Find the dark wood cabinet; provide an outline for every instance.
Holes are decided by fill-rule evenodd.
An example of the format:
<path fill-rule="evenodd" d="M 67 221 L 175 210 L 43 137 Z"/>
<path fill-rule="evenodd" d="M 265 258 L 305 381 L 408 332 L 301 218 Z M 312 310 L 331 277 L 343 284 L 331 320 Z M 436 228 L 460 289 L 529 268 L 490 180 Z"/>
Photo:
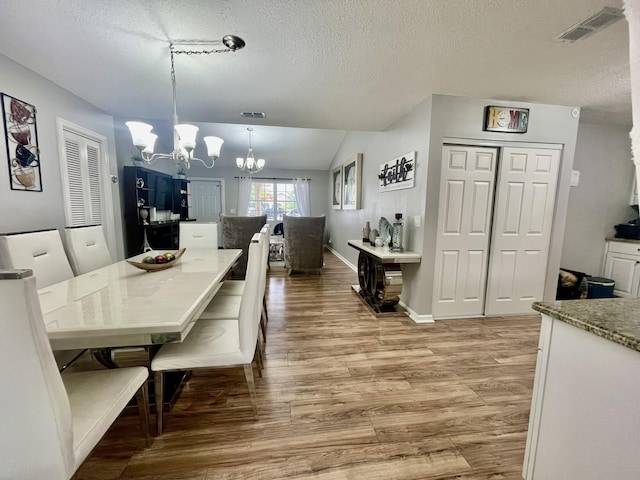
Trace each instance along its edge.
<path fill-rule="evenodd" d="M 189 220 L 189 208 L 191 204 L 191 197 L 189 185 L 189 180 L 185 179 L 173 179 L 173 212 L 180 215 L 180 220 L 184 221 Z"/>
<path fill-rule="evenodd" d="M 179 221 L 166 218 L 159 219 L 160 214 L 169 215 L 173 213 L 181 213 L 181 209 L 176 209 L 174 205 L 175 191 L 174 179 L 169 175 L 140 167 L 124 166 L 124 207 L 126 256 L 130 257 L 142 253 L 147 243 L 153 250 L 174 250 L 178 248 L 179 234 Z"/>

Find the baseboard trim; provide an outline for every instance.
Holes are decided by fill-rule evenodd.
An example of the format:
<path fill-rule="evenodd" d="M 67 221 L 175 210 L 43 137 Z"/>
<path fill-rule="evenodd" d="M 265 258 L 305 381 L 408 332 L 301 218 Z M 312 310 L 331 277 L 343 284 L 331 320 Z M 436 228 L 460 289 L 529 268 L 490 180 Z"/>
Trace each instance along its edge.
<path fill-rule="evenodd" d="M 338 258 L 345 264 L 355 272 L 357 273 L 358 271 L 356 266 L 352 264 L 343 256 L 335 250 L 332 248 L 328 246 L 326 246 L 327 249 Z"/>
<path fill-rule="evenodd" d="M 415 323 L 420 324 L 435 323 L 433 315 L 429 314 L 419 314 L 413 310 L 409 307 L 401 300 L 399 303 L 406 311 L 408 315 Z"/>

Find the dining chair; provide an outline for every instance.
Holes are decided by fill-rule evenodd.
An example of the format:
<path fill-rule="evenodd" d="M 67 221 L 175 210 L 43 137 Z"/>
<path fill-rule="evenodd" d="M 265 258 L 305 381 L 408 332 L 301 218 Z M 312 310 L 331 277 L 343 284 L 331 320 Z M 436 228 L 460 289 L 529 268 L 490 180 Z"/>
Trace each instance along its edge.
<path fill-rule="evenodd" d="M 67 257 L 58 230 L 53 229 L 44 231 L 5 235 L 0 236 L 0 267 L 7 269 L 29 269 L 34 272 L 38 289 L 72 278 L 74 275 Z"/>
<path fill-rule="evenodd" d="M 216 222 L 180 222 L 179 227 L 179 247 L 190 249 L 209 249 L 218 250 L 218 234 L 217 230 L 218 226 Z"/>
<path fill-rule="evenodd" d="M 102 225 L 66 228 L 64 230 L 66 246 L 70 262 L 75 275 L 80 275 L 111 264 L 113 261 L 107 244 Z"/>
<path fill-rule="evenodd" d="M 0 236 L 0 267 L 7 269 L 30 269 L 35 274 L 37 290 L 73 278 L 74 275 L 67 257 L 58 231 L 54 229 L 45 231 L 6 235 Z M 54 352 L 59 369 L 64 370 L 80 356 L 86 350 L 62 350 Z"/>
<path fill-rule="evenodd" d="M 204 320 L 212 320 L 230 318 L 238 318 L 241 298 L 245 290 L 246 280 L 227 280 L 222 285 L 212 300 L 201 314 L 199 319 Z M 260 318 L 260 324 L 264 341 L 266 342 L 266 337 L 268 318 L 267 304 L 265 295 L 266 289 L 266 275 L 269 253 L 269 227 L 266 223 L 260 231 L 259 243 L 261 246 L 261 268 L 258 274 L 260 279 L 259 290 L 261 297 L 262 308 Z"/>
<path fill-rule="evenodd" d="M 0 479 L 34 479 L 67 480 L 71 478 L 132 398 L 136 396 L 143 430 L 148 443 L 149 435 L 149 408 L 147 390 L 148 371 L 144 366 L 107 370 L 58 373 L 45 328 L 36 288 L 36 279 L 30 270 L 1 270 L 0 275 L 0 301 L 3 306 L 3 333 L 0 337 L 0 381 L 4 387 L 0 398 L 0 408 L 3 413 L 0 426 Z"/>
<path fill-rule="evenodd" d="M 155 398 L 164 398 L 164 374 L 169 371 L 205 369 L 242 366 L 248 386 L 254 417 L 257 417 L 257 405 L 253 369 L 253 362 L 256 350 L 259 326 L 260 300 L 258 291 L 260 263 L 262 255 L 260 244 L 252 243 L 249 247 L 249 256 L 247 268 L 247 282 L 244 294 L 241 299 L 239 317 L 212 321 L 197 321 L 189 334 L 182 343 L 164 344 L 151 361 L 155 387 Z M 159 436 L 163 430 L 163 408 L 159 407 L 156 410 L 157 430 Z"/>
<path fill-rule="evenodd" d="M 285 266 L 288 270 L 289 276 L 294 271 L 304 271 L 313 270 L 319 273 L 323 267 L 324 253 L 324 240 L 325 220 L 325 216 L 315 217 L 295 217 L 283 215 L 284 231 L 284 250 Z"/>
<path fill-rule="evenodd" d="M 233 216 L 221 215 L 221 221 L 223 248 L 239 248 L 244 251 L 233 269 L 233 274 L 238 277 L 244 277 L 246 271 L 248 247 L 254 234 L 258 232 L 267 221 L 267 215 L 257 216 Z"/>

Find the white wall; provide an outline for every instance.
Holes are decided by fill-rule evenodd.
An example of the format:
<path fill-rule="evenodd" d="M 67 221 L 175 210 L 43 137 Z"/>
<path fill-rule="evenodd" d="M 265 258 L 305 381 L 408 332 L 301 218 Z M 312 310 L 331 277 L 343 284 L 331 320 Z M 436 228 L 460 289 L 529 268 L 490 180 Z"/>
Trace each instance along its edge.
<path fill-rule="evenodd" d="M 634 172 L 629 134 L 630 127 L 599 125 L 581 122 L 579 126 L 574 169 L 580 171 L 579 185 L 570 189 L 569 202 L 561 264 L 565 268 L 584 272 L 596 276 L 602 274 L 605 238 L 614 235 L 614 225 L 635 218 L 636 214 L 628 204 Z"/>
<path fill-rule="evenodd" d="M 0 91 L 33 105 L 37 108 L 37 128 L 40 156 L 43 192 L 34 192 L 10 190 L 10 182 L 5 143 L 4 129 L 0 127 L 2 137 L 0 151 L 0 203 L 3 207 L 0 217 L 0 233 L 12 233 L 55 228 L 61 231 L 65 227 L 64 206 L 56 128 L 57 116 L 107 137 L 107 153 L 110 162 L 111 174 L 116 174 L 116 153 L 112 117 L 50 81 L 0 54 Z M 114 214 L 117 219 L 121 216 L 118 185 L 112 184 Z M 117 257 L 122 258 L 124 253 L 121 226 L 116 222 Z"/>
<path fill-rule="evenodd" d="M 403 266 L 404 283 L 402 299 L 417 315 L 429 315 L 431 310 L 440 174 L 441 150 L 446 139 L 457 138 L 469 143 L 490 142 L 495 145 L 540 144 L 564 144 L 548 265 L 545 299 L 554 298 L 565 224 L 569 185 L 579 118 L 572 115 L 573 107 L 553 106 L 439 95 L 434 95 L 415 108 L 386 131 L 378 133 L 356 132 L 348 134 L 329 171 L 354 153 L 363 152 L 363 209 L 358 211 L 334 211 L 329 215 L 328 228 L 333 248 L 354 265 L 357 261 L 357 251 L 347 246 L 346 240 L 360 238 L 366 220 L 376 223 L 381 215 L 392 217 L 395 212 L 401 212 L 409 221 L 406 248 L 422 253 L 422 263 Z M 407 152 L 417 150 L 416 184 L 414 188 L 379 194 L 377 176 L 379 165 Z M 526 134 L 510 134 L 482 131 L 484 109 L 488 105 L 530 108 L 530 123 Z M 421 215 L 422 227 L 411 227 L 411 219 L 417 215 Z M 328 202 L 331 197 L 328 187 L 326 197 Z"/>

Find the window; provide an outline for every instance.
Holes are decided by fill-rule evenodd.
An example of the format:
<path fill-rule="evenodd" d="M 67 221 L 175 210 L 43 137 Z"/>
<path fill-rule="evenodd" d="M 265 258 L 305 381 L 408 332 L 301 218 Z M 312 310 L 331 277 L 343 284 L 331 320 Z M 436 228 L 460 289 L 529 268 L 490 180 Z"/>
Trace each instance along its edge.
<path fill-rule="evenodd" d="M 251 187 L 249 204 L 248 215 L 253 216 L 257 216 L 266 214 L 268 220 L 282 220 L 284 214 L 292 216 L 300 216 L 297 200 L 293 183 L 259 182 L 253 182 Z"/>

